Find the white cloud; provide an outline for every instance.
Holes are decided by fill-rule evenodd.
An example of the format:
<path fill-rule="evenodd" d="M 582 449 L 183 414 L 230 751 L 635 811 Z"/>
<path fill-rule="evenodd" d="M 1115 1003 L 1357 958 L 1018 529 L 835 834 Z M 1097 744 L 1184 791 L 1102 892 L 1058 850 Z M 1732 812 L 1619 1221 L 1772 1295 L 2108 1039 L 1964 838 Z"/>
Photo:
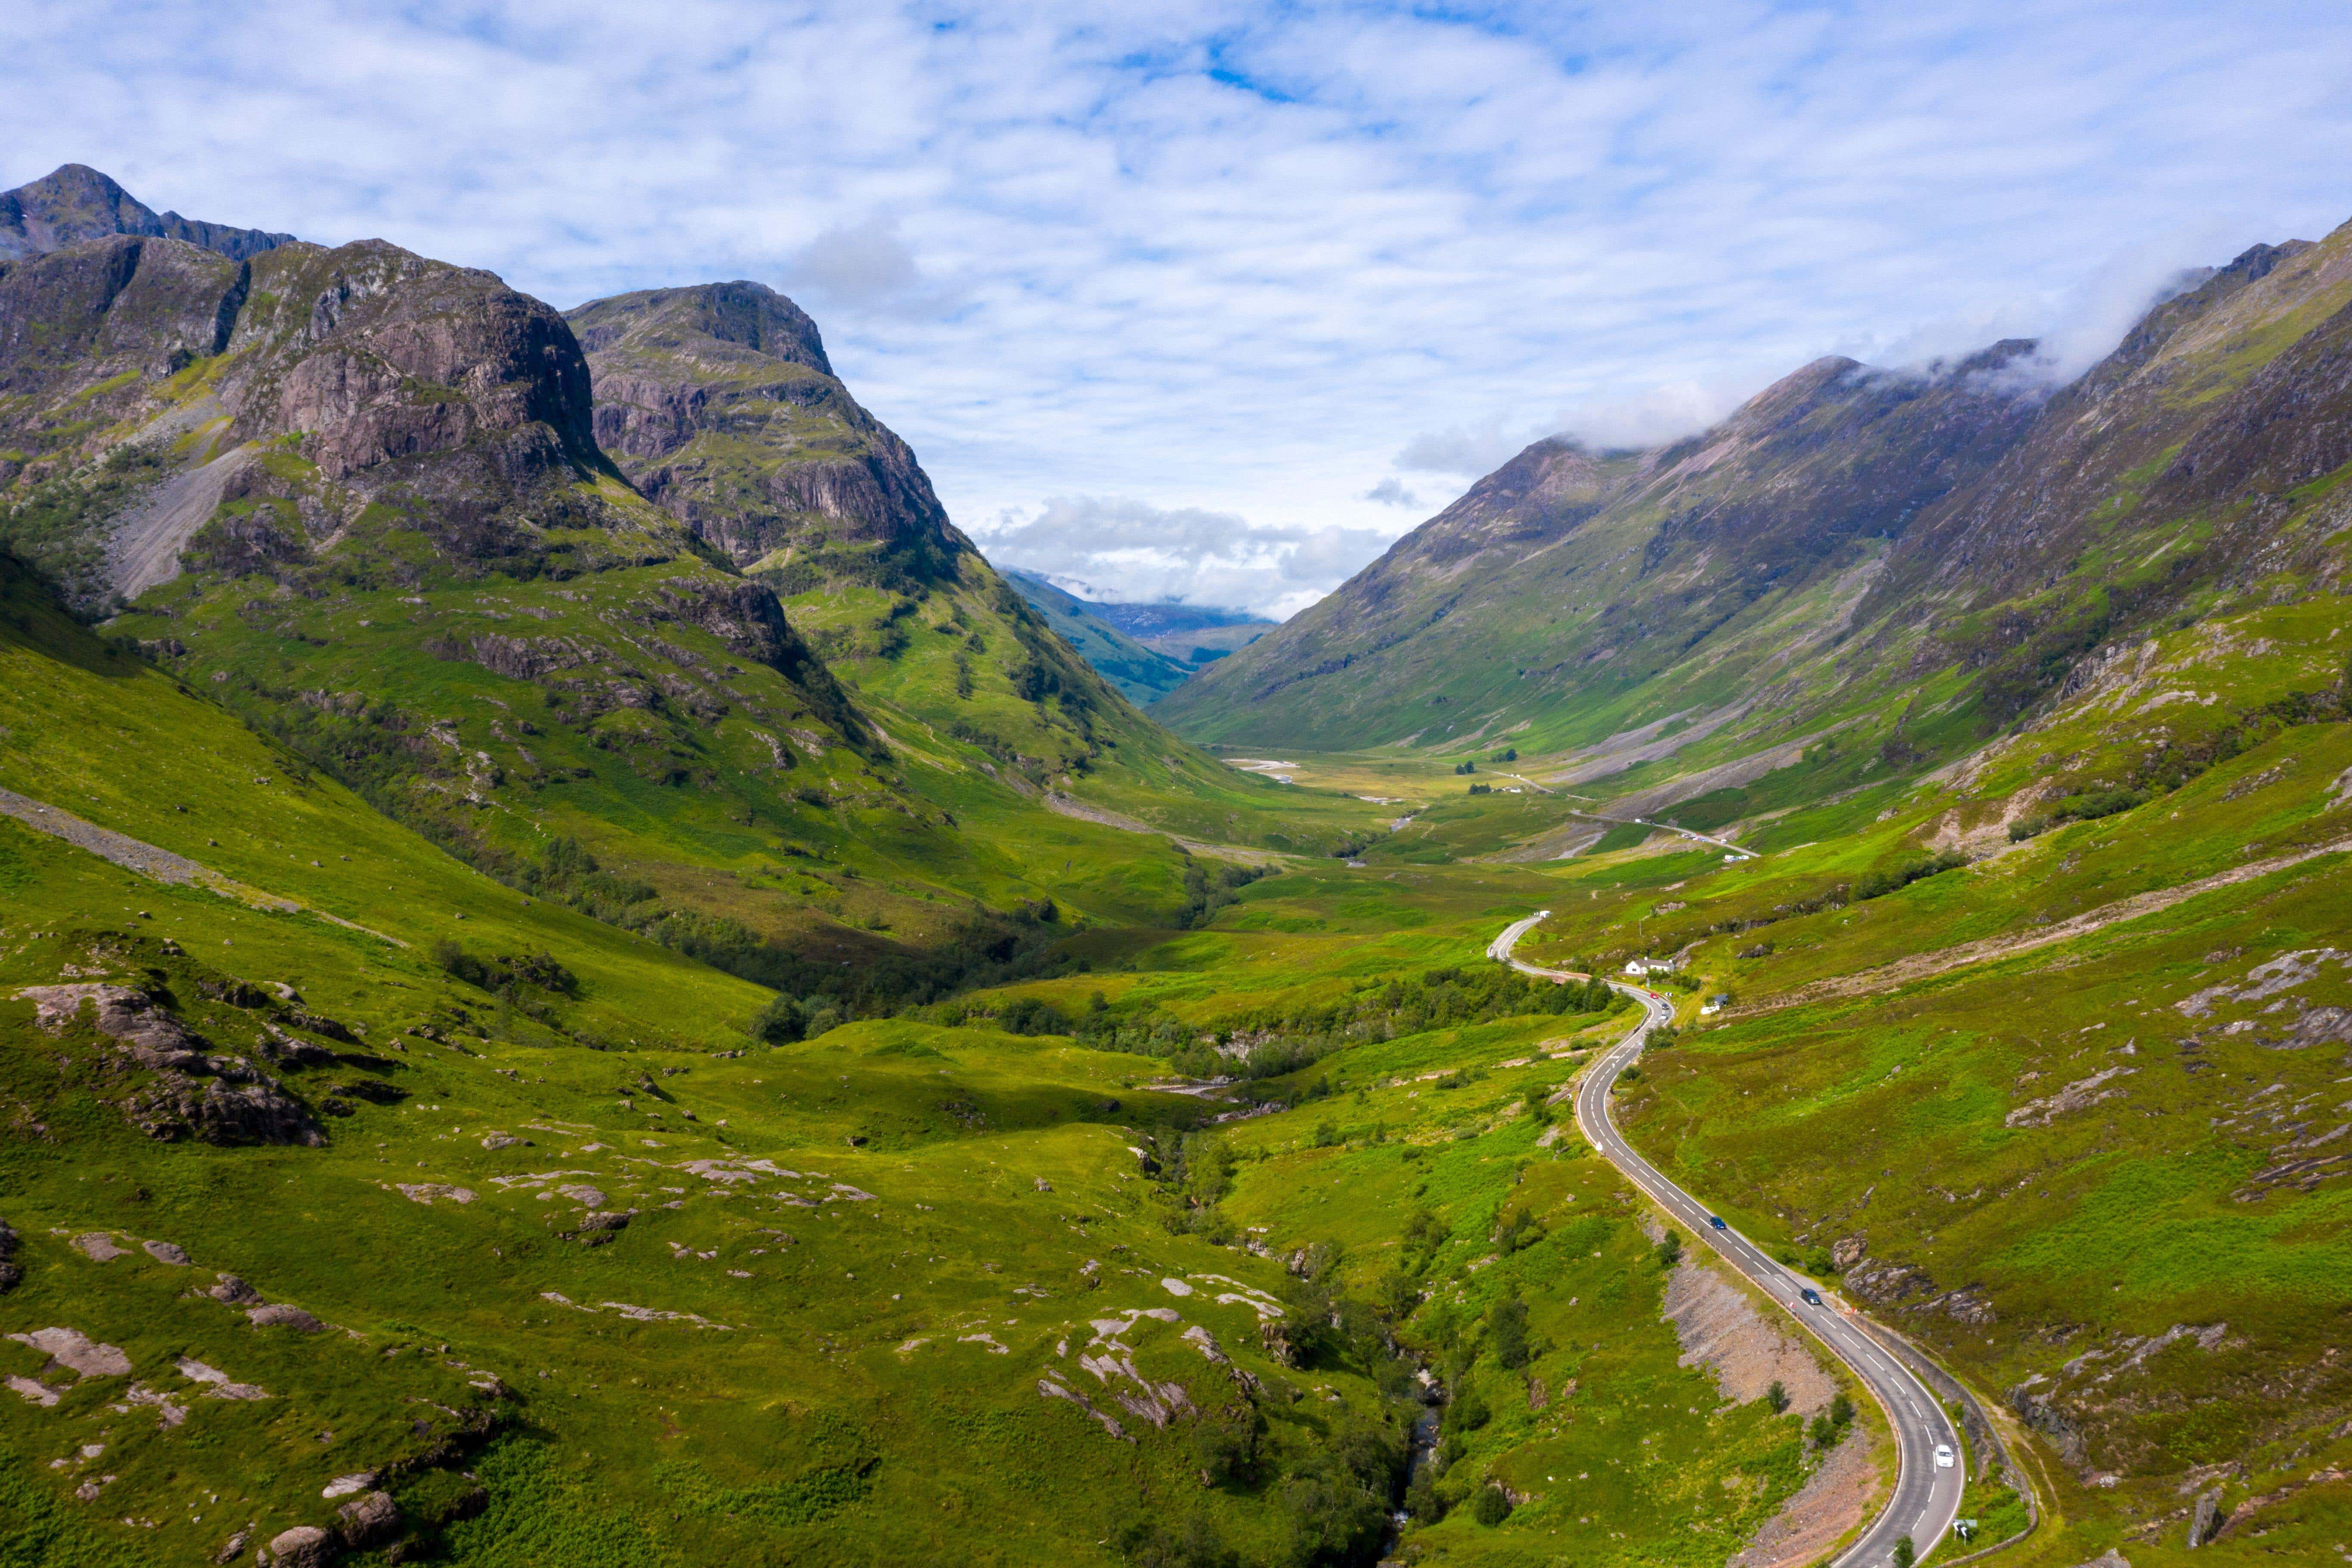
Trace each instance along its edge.
<path fill-rule="evenodd" d="M 1377 546 L 1409 518 L 1366 475 L 1476 477 L 1538 435 L 1567 430 L 1597 446 L 1671 438 L 1826 351 L 1892 364 L 2007 335 L 2044 336 L 2065 364 L 2098 351 L 2173 267 L 2329 227 L 2352 208 L 2352 12 L 2328 0 L 2061 0 L 2002 8 L 1970 0 L 1853 6 L 1753 0 L 1417 7 L 1400 0 L 1159 0 L 1150 5 L 709 0 L 422 1 L 259 0 L 230 8 L 85 0 L 0 7 L 0 188 L 78 160 L 109 170 L 153 207 L 340 241 L 373 236 L 480 267 L 562 305 L 625 289 L 749 276 L 803 295 L 853 390 L 915 446 L 959 520 L 1040 514 L 1051 496 L 1151 496 L 1297 533 Z"/>
<path fill-rule="evenodd" d="M 1053 497 L 1032 513 L 1006 513 L 977 538 L 992 561 L 1034 572 L 1086 596 L 1128 602 L 1170 601 L 1250 610 L 1281 619 L 1321 597 L 1386 548 L 1391 535 L 1384 531 L 1252 525 L 1238 515 L 1194 508 L 1161 509 L 1130 498 Z"/>
<path fill-rule="evenodd" d="M 908 295 L 920 283 L 920 273 L 913 254 L 898 236 L 896 222 L 877 216 L 856 224 L 829 227 L 803 247 L 790 262 L 787 277 L 790 285 L 814 303 L 837 302 L 854 307 L 871 306 Z"/>
<path fill-rule="evenodd" d="M 1499 415 L 1475 427 L 1457 426 L 1414 437 L 1392 459 L 1400 469 L 1455 474 L 1475 479 L 1492 471 L 1535 441 L 1556 431 L 1557 426 L 1547 425 L 1507 430 Z"/>

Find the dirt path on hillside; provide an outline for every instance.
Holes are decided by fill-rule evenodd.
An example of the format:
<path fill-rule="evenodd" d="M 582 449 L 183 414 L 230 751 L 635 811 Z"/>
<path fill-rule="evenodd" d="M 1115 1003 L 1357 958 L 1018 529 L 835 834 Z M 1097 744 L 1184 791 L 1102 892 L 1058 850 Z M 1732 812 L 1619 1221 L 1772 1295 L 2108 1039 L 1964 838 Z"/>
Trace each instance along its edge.
<path fill-rule="evenodd" d="M 298 907 L 289 900 L 274 899 L 245 887 L 195 861 L 95 825 L 63 810 L 0 788 L 0 811 L 36 829 L 60 838 L 121 867 L 167 884 L 200 886 L 254 905 L 289 911 Z"/>
<path fill-rule="evenodd" d="M 1043 803 L 1055 814 L 1122 831 L 1163 836 L 1191 853 L 1252 865 L 1280 865 L 1289 858 L 1278 852 L 1192 839 L 1055 791 L 1045 793 Z"/>
<path fill-rule="evenodd" d="M 2254 862 L 2173 888 L 2148 891 L 2090 910 L 2030 933 L 1989 938 L 1907 957 L 1882 966 L 1818 981 L 1726 1011 L 1724 1018 L 1748 1016 L 1826 1000 L 1883 992 L 1961 967 L 2002 959 L 2089 934 L 2112 924 L 2137 919 L 2174 906 L 2201 894 L 2253 880 L 2326 855 L 2352 852 L 2352 837 L 2324 846 Z"/>
<path fill-rule="evenodd" d="M 0 788 L 0 812 L 120 867 L 168 885 L 200 887 L 256 909 L 286 913 L 306 912 L 326 921 L 403 948 L 409 944 L 344 919 L 242 884 L 194 860 L 99 826 L 45 803 Z"/>

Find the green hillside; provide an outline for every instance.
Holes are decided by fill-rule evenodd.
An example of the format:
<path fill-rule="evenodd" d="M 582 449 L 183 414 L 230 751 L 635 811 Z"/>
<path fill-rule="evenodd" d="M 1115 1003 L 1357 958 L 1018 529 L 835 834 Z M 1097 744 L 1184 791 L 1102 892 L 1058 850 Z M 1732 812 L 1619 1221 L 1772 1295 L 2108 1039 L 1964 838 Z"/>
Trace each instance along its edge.
<path fill-rule="evenodd" d="M 1190 668 L 1139 643 L 1088 612 L 1087 603 L 1038 577 L 1016 571 L 1005 573 L 1005 579 L 1066 644 L 1131 701 L 1145 706 L 1181 684 L 1191 672 Z"/>

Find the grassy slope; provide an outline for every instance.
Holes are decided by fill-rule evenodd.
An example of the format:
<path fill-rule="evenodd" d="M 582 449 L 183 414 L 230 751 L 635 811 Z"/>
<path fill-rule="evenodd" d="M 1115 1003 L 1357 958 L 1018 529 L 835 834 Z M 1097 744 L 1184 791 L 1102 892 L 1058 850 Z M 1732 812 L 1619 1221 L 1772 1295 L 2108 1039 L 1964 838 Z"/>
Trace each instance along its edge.
<path fill-rule="evenodd" d="M 184 1426 L 156 1433 L 108 1413 L 110 1385 L 84 1387 L 16 1426 L 28 1461 L 106 1441 L 109 1514 L 158 1521 L 157 1535 L 78 1525 L 136 1561 L 195 1561 L 249 1517 L 274 1529 L 333 1511 L 316 1496 L 325 1478 L 415 1456 L 403 1402 L 412 1394 L 503 1414 L 506 1432 L 478 1467 L 495 1494 L 490 1511 L 451 1536 L 462 1561 L 755 1561 L 793 1541 L 835 1561 L 902 1561 L 953 1537 L 985 1562 L 1092 1550 L 1097 1496 L 1182 1466 L 1167 1444 L 1141 1459 L 1032 1388 L 1047 1341 L 1004 1320 L 1069 1317 L 1012 1291 L 1035 1283 L 1061 1299 L 1087 1289 L 1081 1263 L 1124 1246 L 1154 1264 L 1149 1279 L 1104 1281 L 1088 1308 L 1168 1300 L 1152 1280 L 1208 1265 L 1202 1247 L 1133 1223 L 1131 1134 L 1103 1124 L 1194 1114 L 1190 1101 L 1109 1089 L 1133 1064 L 984 1031 L 866 1025 L 790 1051 L 713 1061 L 761 995 L 755 989 L 476 876 L 324 781 L 292 782 L 287 758 L 148 666 L 106 653 L 36 601 L 12 602 L 5 721 L 8 783 L 412 945 L 147 882 L 12 823 L 0 823 L 7 980 L 50 983 L 67 967 L 171 990 L 208 1038 L 250 1051 L 251 1020 L 198 999 L 210 973 L 294 984 L 309 1006 L 366 1033 L 404 1104 L 360 1104 L 326 1149 L 233 1150 L 148 1142 L 112 1111 L 121 1073 L 86 1027 L 47 1039 L 7 988 L 8 1216 L 25 1236 L 26 1283 L 4 1300 L 12 1332 L 64 1321 L 131 1352 L 139 1381 L 186 1394 L 170 1358 L 188 1353 L 272 1391 L 265 1405 L 197 1403 Z M 247 1329 L 225 1307 L 177 1300 L 190 1274 L 132 1256 L 97 1265 L 61 1240 L 99 1227 L 184 1246 L 203 1270 L 226 1269 L 364 1336 L 364 1344 Z M 552 999 L 551 1020 L 616 1047 L 594 1052 L 439 974 L 419 950 L 444 935 L 482 951 L 551 950 L 581 974 L 581 1000 Z M 605 1248 L 550 1238 L 551 1206 L 511 1179 L 554 1165 L 646 1212 Z M 675 1168 L 691 1158 L 786 1154 L 877 1197 L 796 1209 L 762 1176 L 740 1193 Z M 584 1304 L 617 1300 L 731 1323 L 732 1332 L 555 1309 L 548 1289 Z M 395 1178 L 469 1187 L 474 1205 L 420 1206 L 383 1185 Z M 487 1403 L 465 1389 L 462 1369 L 491 1368 L 522 1397 Z M 983 1324 L 1016 1349 L 1010 1362 L 941 1331 Z M 414 1515 L 430 1512 L 437 1479 L 422 1472 L 395 1488 Z M 1206 1304 L 1192 1313 L 1237 1342 L 1251 1313 Z M 56 1507 L 37 1487 L 2 1502 L 26 1521 Z M 284 1076 L 315 1102 L 336 1069 Z M 8 1345 L 12 1374 L 31 1375 L 44 1358 Z M 456 1042 L 443 1049 L 398 1031 L 436 1026 Z M 531 1140 L 530 1147 L 483 1149 L 493 1128 Z M 890 1347 L 929 1330 L 931 1348 L 902 1356 Z M 724 1255 L 680 1261 L 671 1243 Z M 1037 1491 L 1038 1457 L 1061 1483 Z M 1266 1272 L 1217 1253 L 1216 1268 Z"/>
<path fill-rule="evenodd" d="M 131 1354 L 135 1382 L 175 1394 L 191 1414 L 168 1430 L 108 1410 L 121 1384 L 96 1379 L 14 1426 L 24 1469 L 0 1506 L 49 1561 L 196 1562 L 239 1527 L 331 1520 L 327 1478 L 382 1467 L 413 1522 L 449 1515 L 438 1550 L 457 1562 L 903 1561 L 951 1550 L 964 1562 L 1103 1561 L 1106 1518 L 1204 1515 L 1255 1561 L 1285 1552 L 1286 1468 L 1323 1449 L 1343 1410 L 1398 1419 L 1367 1368 L 1344 1360 L 1286 1370 L 1257 1347 L 1254 1310 L 1160 1286 L 1208 1272 L 1278 1291 L 1287 1279 L 1274 1263 L 1168 1228 L 1126 1145 L 1139 1130 L 1192 1120 L 1197 1102 L 1135 1089 L 1154 1063 L 982 1028 L 885 1020 L 796 1047 L 724 1058 L 759 992 L 474 874 L 240 728 L 227 713 L 19 596 L 11 605 L 5 744 L 9 784 L 412 945 L 138 879 L 61 843 L 0 822 L 0 877 L 19 916 L 4 926 L 7 1216 L 24 1236 L 25 1282 L 0 1300 L 9 1332 L 67 1323 Z M 1590 1020 L 1533 1019 L 1398 1037 L 1325 1062 L 1369 1093 L 1242 1124 L 1232 1214 L 1280 1244 L 1346 1240 L 1350 1290 L 1378 1280 L 1414 1185 L 1458 1237 L 1430 1264 L 1433 1309 L 1458 1296 L 1462 1323 L 1507 1277 L 1528 1294 L 1551 1387 L 1573 1376 L 1586 1392 L 1534 1414 L 1491 1359 L 1471 1373 L 1497 1413 L 1450 1473 L 1459 1489 L 1487 1474 L 1553 1496 L 1494 1531 L 1456 1514 L 1429 1537 L 1456 1556 L 1587 1529 L 1538 1475 L 1576 1462 L 1615 1532 L 1699 1562 L 1677 1510 L 1728 1468 L 1778 1479 L 1719 1505 L 1709 1542 L 1738 1533 L 1795 1480 L 1790 1436 L 1755 1409 L 1696 1417 L 1716 1449 L 1706 1471 L 1622 1463 L 1622 1423 L 1714 1403 L 1655 1316 L 1657 1279 L 1635 1226 L 1571 1214 L 1619 1201 L 1596 1165 L 1528 1162 L 1534 1127 L 1508 1108 L 1569 1066 L 1498 1071 L 1451 1094 L 1372 1081 L 1499 1060 Z M 1088 987 L 1202 1021 L 1470 956 L 1496 915 L 1544 885 L 1513 867 L 1350 870 L 1328 864 L 1254 885 L 1217 928 L 1141 948 L 1109 929 L 1072 940 L 1099 951 L 1098 974 L 1019 988 L 1079 1011 Z M 65 968 L 167 989 L 215 1046 L 253 1051 L 253 1018 L 201 998 L 211 976 L 292 983 L 309 1007 L 365 1032 L 399 1104 L 358 1103 L 324 1149 L 224 1149 L 144 1140 L 111 1107 L 127 1085 L 88 1026 L 43 1036 L 15 985 L 55 981 Z M 1056 1348 L 1076 1320 L 1145 1306 L 1177 1309 L 1260 1379 L 1265 1479 L 1201 1489 L 1188 1420 L 1129 1447 L 1034 1386 L 1049 1366 L 1101 1394 Z M 547 997 L 542 1024 L 440 974 L 421 949 L 446 935 L 480 952 L 549 950 L 581 974 L 580 998 Z M 185 1287 L 226 1269 L 361 1338 L 257 1330 Z M 1228 1409 L 1233 1392 L 1169 1326 L 1143 1320 L 1138 1366 Z M 1557 1235 L 1496 1270 L 1470 1270 L 1498 1204 L 1533 1201 Z M 580 1205 L 537 1195 L 561 1184 L 588 1184 L 638 1215 L 607 1247 L 562 1239 Z M 192 1400 L 172 1361 L 187 1354 L 271 1392 L 260 1405 Z M 185 1247 L 193 1271 L 131 1255 L 97 1264 L 65 1244 L 94 1230 Z M 1345 1137 L 1378 1119 L 1391 1142 L 1352 1150 L 1305 1148 L 1315 1119 L 1336 1113 Z M 683 1164 L 764 1158 L 801 1175 L 713 1182 Z M 1306 1173 L 1337 1160 L 1374 1200 L 1333 1207 Z M 388 1188 L 394 1180 L 467 1188 L 475 1202 L 418 1204 Z M 468 1430 L 435 1424 L 412 1431 L 413 1396 L 460 1412 Z M 279 1075 L 315 1104 L 345 1067 Z M 79 1511 L 62 1493 L 104 1473 L 105 1514 Z M 463 1514 L 460 1463 L 488 1487 L 487 1511 Z M 707 1318 L 627 1321 L 608 1301 Z M 33 1376 L 43 1358 L 11 1344 L 9 1374 Z M 487 1371 L 514 1392 L 492 1398 L 465 1383 Z M 72 1458 L 82 1441 L 105 1443 L 102 1466 Z M 1428 1152 L 1408 1176 L 1400 1138 Z"/>
<path fill-rule="evenodd" d="M 2043 1461 L 2066 1526 L 2020 1560 L 2069 1563 L 2118 1538 L 2177 1545 L 2180 1486 L 2220 1485 L 2232 1508 L 2342 1461 L 2327 1437 L 2347 1394 L 2332 1354 L 2347 1297 L 2341 1163 L 2264 1177 L 2276 1165 L 2326 1156 L 2341 1110 L 2346 1042 L 2322 1010 L 2347 1000 L 2336 968 L 2264 997 L 2185 1015 L 2182 1001 L 2284 953 L 2352 946 L 2344 857 L 2331 854 L 2075 940 L 1848 1000 L 1834 997 L 1718 1024 L 1657 1058 L 1629 1114 L 1651 1156 L 1750 1228 L 1826 1270 L 1831 1242 L 1864 1237 L 1861 1287 L 1990 1397 L 2022 1385 L 2057 1401 Z M 2052 921 L 2345 837 L 2352 824 L 2331 787 L 2352 761 L 2352 729 L 2338 721 L 2282 726 L 2263 711 L 2335 681 L 2342 623 L 2328 601 L 2306 599 L 2210 620 L 2159 637 L 2142 681 L 2092 689 L 1954 779 L 1885 789 L 1780 817 L 1745 840 L 1774 851 L 1735 868 L 1683 854 L 1671 885 L 1619 855 L 1570 864 L 1536 953 L 1605 961 L 1691 943 L 1698 987 L 1753 1002 L 1966 942 L 2031 938 Z M 1917 860 L 1937 831 L 1991 822 L 2021 790 L 2049 800 L 2118 783 L 2155 747 L 2207 748 L 2224 731 L 2246 749 L 2132 811 L 2055 828 L 1993 858 L 1870 901 L 1797 908 L 1874 870 Z M 2264 1510 L 2209 1552 L 2260 1552 L 2253 1535 L 2291 1516 L 2344 1518 L 2330 1483 Z M 2137 1338 L 2216 1321 L 2231 1325 L 2214 1349 L 2176 1346 L 2099 1382 Z M 2044 1116 L 2032 1105 L 2105 1069 L 2102 1098 Z M 1992 1307 L 1988 1324 L 1948 1305 L 1962 1290 Z M 2278 1049 L 2300 1017 L 2316 1017 L 2312 1045 Z"/>
<path fill-rule="evenodd" d="M 1149 704 L 1183 682 L 1190 669 L 1090 615 L 1083 602 L 1045 581 L 1014 572 L 1005 577 L 1073 648 L 1130 700 L 1139 705 Z"/>

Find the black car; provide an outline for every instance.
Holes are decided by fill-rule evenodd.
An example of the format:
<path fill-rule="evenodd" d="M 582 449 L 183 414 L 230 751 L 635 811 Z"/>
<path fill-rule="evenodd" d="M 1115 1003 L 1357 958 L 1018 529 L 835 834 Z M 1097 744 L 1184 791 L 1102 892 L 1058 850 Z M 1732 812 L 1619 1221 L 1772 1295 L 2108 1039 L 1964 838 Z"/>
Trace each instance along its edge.
<path fill-rule="evenodd" d="M 1807 1304 L 1819 1306 L 1823 1304 L 1822 1298 L 1816 1290 L 1809 1287 L 1801 1289 L 1801 1300 Z"/>

